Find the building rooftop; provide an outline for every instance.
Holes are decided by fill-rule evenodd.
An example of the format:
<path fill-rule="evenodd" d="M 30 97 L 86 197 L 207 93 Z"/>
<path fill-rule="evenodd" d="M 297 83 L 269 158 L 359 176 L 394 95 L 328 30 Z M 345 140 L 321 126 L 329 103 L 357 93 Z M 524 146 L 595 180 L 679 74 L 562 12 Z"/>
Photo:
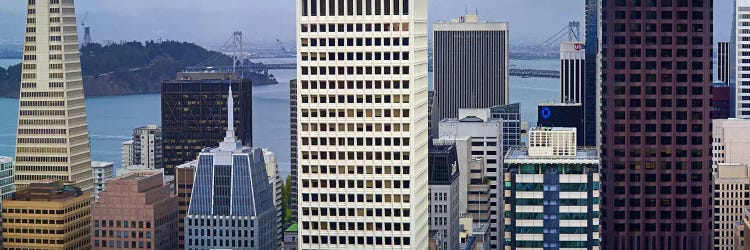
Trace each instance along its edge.
<path fill-rule="evenodd" d="M 516 147 L 509 149 L 505 156 L 505 163 L 550 163 L 561 162 L 559 163 L 571 162 L 593 164 L 599 164 L 598 150 L 594 147 L 577 147 L 576 154 L 575 156 L 529 156 L 527 147 Z"/>
<path fill-rule="evenodd" d="M 73 186 L 63 185 L 59 180 L 47 179 L 33 183 L 25 190 L 18 191 L 14 197 L 9 200 L 18 201 L 63 201 L 80 196 L 84 194 L 81 189 Z"/>
<path fill-rule="evenodd" d="M 95 161 L 91 161 L 92 168 L 96 168 L 113 167 L 115 163 L 111 162 Z"/>
<path fill-rule="evenodd" d="M 293 224 L 288 228 L 285 230 L 285 232 L 290 233 L 294 233 L 298 232 L 298 224 L 296 223 L 294 224 Z"/>
<path fill-rule="evenodd" d="M 0 156 L 0 164 L 9 163 L 9 162 L 13 162 L 13 158 L 4 156 Z"/>

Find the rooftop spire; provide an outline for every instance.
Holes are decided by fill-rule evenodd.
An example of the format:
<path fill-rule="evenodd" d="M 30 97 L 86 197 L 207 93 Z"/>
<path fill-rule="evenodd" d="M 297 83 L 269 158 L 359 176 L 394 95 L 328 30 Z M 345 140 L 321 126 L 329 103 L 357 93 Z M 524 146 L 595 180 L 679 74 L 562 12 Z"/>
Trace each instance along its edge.
<path fill-rule="evenodd" d="M 235 137 L 234 120 L 234 102 L 232 89 L 230 83 L 227 100 L 227 126 L 226 135 L 223 142 L 220 143 L 220 150 L 225 151 L 234 151 L 242 146 L 240 141 Z"/>

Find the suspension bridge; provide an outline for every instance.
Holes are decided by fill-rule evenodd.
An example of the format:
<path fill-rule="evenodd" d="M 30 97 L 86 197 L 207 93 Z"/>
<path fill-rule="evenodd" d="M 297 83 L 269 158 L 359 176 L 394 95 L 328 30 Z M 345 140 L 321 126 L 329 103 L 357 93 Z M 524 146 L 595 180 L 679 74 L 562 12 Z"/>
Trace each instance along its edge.
<path fill-rule="evenodd" d="M 270 64 L 258 63 L 254 63 L 245 57 L 242 46 L 242 33 L 238 31 L 234 33 L 219 51 L 232 51 L 230 56 L 234 59 L 233 65 L 212 65 L 218 62 L 216 58 L 210 58 L 203 62 L 195 66 L 187 67 L 186 71 L 214 71 L 221 72 L 244 71 L 267 73 L 270 70 L 288 70 L 297 69 L 297 63 L 277 63 Z M 530 50 L 517 52 L 509 59 L 514 60 L 520 60 L 525 58 L 529 55 L 543 51 L 547 51 L 557 45 L 567 37 L 567 41 L 580 41 L 580 22 L 573 21 L 564 26 L 561 30 L 550 37 L 540 44 L 531 48 Z M 509 70 L 509 75 L 524 78 L 560 78 L 560 72 L 556 70 L 548 70 L 521 68 L 511 68 Z M 432 73 L 432 61 L 430 57 L 428 69 Z M 284 47 L 280 45 L 284 53 L 289 54 Z"/>

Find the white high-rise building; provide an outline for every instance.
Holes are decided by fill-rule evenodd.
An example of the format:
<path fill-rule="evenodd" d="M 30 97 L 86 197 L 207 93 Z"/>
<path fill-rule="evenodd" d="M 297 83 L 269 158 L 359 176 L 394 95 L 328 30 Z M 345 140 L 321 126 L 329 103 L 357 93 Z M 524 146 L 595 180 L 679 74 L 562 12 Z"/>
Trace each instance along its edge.
<path fill-rule="evenodd" d="M 428 166 L 427 49 L 428 45 L 427 0 L 297 0 L 298 93 L 298 195 L 299 249 L 426 249 L 428 245 Z"/>
<path fill-rule="evenodd" d="M 158 169 L 163 168 L 162 153 L 162 128 L 156 125 L 149 125 L 137 128 L 133 130 L 132 140 L 122 142 L 122 148 L 123 168 L 128 168 L 135 165 L 142 166 L 146 169 Z"/>
<path fill-rule="evenodd" d="M 735 31 L 733 31 L 734 37 L 735 55 L 733 59 L 735 60 L 736 100 L 736 118 L 741 118 L 745 119 L 750 118 L 750 31 L 750 0 L 736 0 L 736 6 L 734 22 Z"/>
<path fill-rule="evenodd" d="M 92 161 L 92 175 L 94 186 L 94 197 L 96 202 L 98 202 L 100 193 L 106 190 L 106 183 L 108 179 L 114 177 L 114 163 L 110 162 Z"/>
<path fill-rule="evenodd" d="M 93 186 L 90 157 L 90 148 L 87 126 L 75 11 L 74 0 L 28 0 L 27 8 L 23 66 L 21 80 L 20 101 L 16 147 L 15 182 L 18 189 L 26 189 L 30 183 L 46 179 L 55 179 L 71 184 L 85 191 L 92 191 Z"/>
<path fill-rule="evenodd" d="M 262 149 L 266 170 L 268 177 L 268 181 L 273 189 L 273 196 L 274 204 L 276 211 L 276 225 L 278 245 L 280 247 L 282 246 L 283 238 L 283 224 L 284 212 L 282 208 L 282 181 L 281 177 L 279 173 L 277 161 L 275 154 L 268 149 Z"/>

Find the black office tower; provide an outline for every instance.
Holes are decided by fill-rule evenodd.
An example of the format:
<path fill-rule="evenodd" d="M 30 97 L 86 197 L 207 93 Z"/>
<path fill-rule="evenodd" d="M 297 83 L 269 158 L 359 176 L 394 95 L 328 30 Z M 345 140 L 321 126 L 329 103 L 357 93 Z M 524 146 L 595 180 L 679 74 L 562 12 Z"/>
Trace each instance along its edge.
<path fill-rule="evenodd" d="M 599 45 L 600 41 L 599 34 L 600 2 L 603 0 L 586 0 L 585 13 L 585 72 L 582 103 L 584 124 L 584 130 L 578 132 L 579 136 L 583 135 L 585 146 L 596 146 L 598 141 L 598 106 L 597 101 L 599 98 L 599 83 L 597 74 L 600 73 L 598 61 Z"/>
<path fill-rule="evenodd" d="M 247 146 L 252 146 L 252 82 L 248 79 L 240 79 L 233 73 L 178 73 L 176 80 L 164 81 L 162 85 L 161 102 L 163 142 L 163 158 L 166 175 L 174 175 L 174 167 L 189 161 L 195 160 L 198 154 L 203 149 L 216 146 L 224 138 L 227 125 L 227 96 L 231 84 L 234 100 L 234 112 L 236 136 Z"/>
<path fill-rule="evenodd" d="M 582 116 L 582 104 L 576 104 L 551 103 L 553 104 L 540 104 L 538 107 L 538 121 L 537 125 L 543 127 L 559 127 L 576 128 L 576 134 L 577 146 L 585 146 L 584 132 L 584 119 Z"/>

